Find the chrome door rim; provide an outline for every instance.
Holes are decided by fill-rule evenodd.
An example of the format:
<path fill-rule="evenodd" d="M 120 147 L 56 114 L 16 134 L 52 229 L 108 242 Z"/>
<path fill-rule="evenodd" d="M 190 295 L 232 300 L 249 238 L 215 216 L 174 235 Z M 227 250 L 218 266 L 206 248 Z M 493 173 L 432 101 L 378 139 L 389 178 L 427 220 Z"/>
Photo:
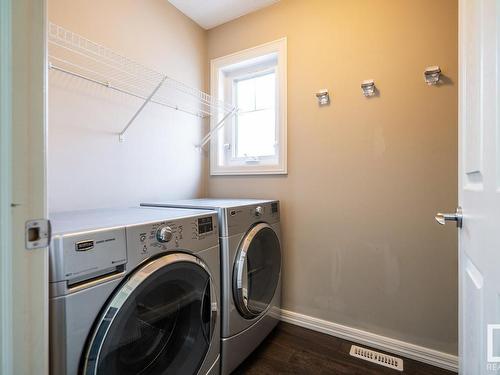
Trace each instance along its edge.
<path fill-rule="evenodd" d="M 245 303 L 243 297 L 243 275 L 244 265 L 250 245 L 257 234 L 262 230 L 267 228 L 271 229 L 276 236 L 279 243 L 279 237 L 271 226 L 266 223 L 260 223 L 251 228 L 251 229 L 245 236 L 240 244 L 234 266 L 234 281 L 233 285 L 234 290 L 235 302 L 240 313 L 247 319 L 254 319 L 266 313 L 270 306 L 270 302 L 265 310 L 259 313 L 252 312 Z M 280 273 L 281 271 L 281 262 L 280 264 Z M 281 252 L 281 245 L 280 247 L 280 254 Z M 273 294 L 276 292 L 276 289 Z"/>
<path fill-rule="evenodd" d="M 115 318 L 119 313 L 124 304 L 133 293 L 145 280 L 156 272 L 168 266 L 181 262 L 186 262 L 198 265 L 204 269 L 209 276 L 210 283 L 213 285 L 213 281 L 212 276 L 208 267 L 202 260 L 193 255 L 185 253 L 172 253 L 155 259 L 147 263 L 132 273 L 130 277 L 115 293 L 111 300 L 106 306 L 104 312 L 100 315 L 99 322 L 93 332 L 85 353 L 85 357 L 83 367 L 83 375 L 96 375 L 97 371 L 97 366 L 101 352 L 102 347 L 109 330 Z M 211 293 L 211 302 L 212 306 L 218 306 L 215 293 Z M 92 364 L 89 363 L 89 357 L 95 352 L 96 354 Z M 210 337 L 210 342 L 214 338 Z M 210 334 L 213 336 L 213 330 Z"/>

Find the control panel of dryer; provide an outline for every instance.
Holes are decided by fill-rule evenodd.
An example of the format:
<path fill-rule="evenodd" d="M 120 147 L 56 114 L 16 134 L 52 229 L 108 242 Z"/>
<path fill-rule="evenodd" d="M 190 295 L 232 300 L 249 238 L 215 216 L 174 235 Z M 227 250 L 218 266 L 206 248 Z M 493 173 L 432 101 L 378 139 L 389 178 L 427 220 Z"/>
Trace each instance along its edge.
<path fill-rule="evenodd" d="M 127 253 L 129 260 L 143 260 L 162 252 L 178 250 L 194 253 L 207 249 L 214 246 L 218 246 L 218 230 L 216 214 L 208 213 L 210 214 L 171 221 L 164 221 L 126 227 L 127 243 Z"/>
<path fill-rule="evenodd" d="M 279 222 L 280 218 L 279 205 L 279 201 L 272 201 L 270 202 L 264 202 L 260 204 L 240 206 L 241 207 L 234 207 L 227 209 L 223 217 L 224 228 L 222 232 L 222 236 L 227 236 L 239 233 L 245 232 L 252 223 L 265 222 L 271 224 Z"/>

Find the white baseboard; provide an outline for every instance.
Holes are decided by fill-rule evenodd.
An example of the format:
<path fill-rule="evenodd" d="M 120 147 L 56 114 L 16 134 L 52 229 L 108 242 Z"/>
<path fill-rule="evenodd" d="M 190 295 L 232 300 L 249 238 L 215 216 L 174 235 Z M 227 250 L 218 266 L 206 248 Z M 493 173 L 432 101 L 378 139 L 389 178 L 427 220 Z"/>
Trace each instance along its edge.
<path fill-rule="evenodd" d="M 391 353 L 452 371 L 458 371 L 458 357 L 453 355 L 409 343 L 339 324 L 297 313 L 286 310 L 281 310 L 281 320 L 285 322 L 347 340 Z"/>

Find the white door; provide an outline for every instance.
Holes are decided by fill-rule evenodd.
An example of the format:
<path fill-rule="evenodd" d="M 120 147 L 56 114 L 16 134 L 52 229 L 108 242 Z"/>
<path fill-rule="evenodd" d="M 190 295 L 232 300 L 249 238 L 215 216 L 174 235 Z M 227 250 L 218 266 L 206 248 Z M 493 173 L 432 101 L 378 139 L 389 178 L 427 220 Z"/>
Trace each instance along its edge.
<path fill-rule="evenodd" d="M 500 12 L 500 0 L 459 0 L 459 60 L 460 70 L 459 93 L 459 204 L 463 210 L 463 225 L 459 232 L 459 342 L 460 374 L 473 375 L 500 373 L 500 130 L 498 117 L 500 104 L 498 67 Z M 489 332 L 491 340 L 493 344 L 488 344 Z"/>
<path fill-rule="evenodd" d="M 45 111 L 45 0 L 0 0 L 0 193 L 0 374 L 48 375 L 48 261 L 47 248 L 25 250 L 25 222 L 31 219 L 46 218 L 45 169 L 46 130 Z M 34 240 L 37 231 L 32 231 Z"/>

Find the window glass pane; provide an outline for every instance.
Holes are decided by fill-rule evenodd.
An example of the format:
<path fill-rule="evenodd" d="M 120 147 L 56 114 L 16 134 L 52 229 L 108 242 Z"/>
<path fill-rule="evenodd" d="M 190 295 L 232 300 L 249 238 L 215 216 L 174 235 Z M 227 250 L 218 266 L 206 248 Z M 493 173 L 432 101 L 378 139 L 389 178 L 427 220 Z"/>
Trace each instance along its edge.
<path fill-rule="evenodd" d="M 254 79 L 247 79 L 236 82 L 236 87 L 237 107 L 242 111 L 250 111 L 255 109 L 255 83 Z"/>
<path fill-rule="evenodd" d="M 275 112 L 273 108 L 269 110 L 262 110 L 239 114 L 237 119 L 236 140 L 236 157 L 243 157 L 275 156 Z"/>
<path fill-rule="evenodd" d="M 275 72 L 255 78 L 255 93 L 256 91 L 255 99 L 256 103 L 255 104 L 256 109 L 268 109 L 276 107 L 275 106 L 276 90 L 275 77 Z"/>

